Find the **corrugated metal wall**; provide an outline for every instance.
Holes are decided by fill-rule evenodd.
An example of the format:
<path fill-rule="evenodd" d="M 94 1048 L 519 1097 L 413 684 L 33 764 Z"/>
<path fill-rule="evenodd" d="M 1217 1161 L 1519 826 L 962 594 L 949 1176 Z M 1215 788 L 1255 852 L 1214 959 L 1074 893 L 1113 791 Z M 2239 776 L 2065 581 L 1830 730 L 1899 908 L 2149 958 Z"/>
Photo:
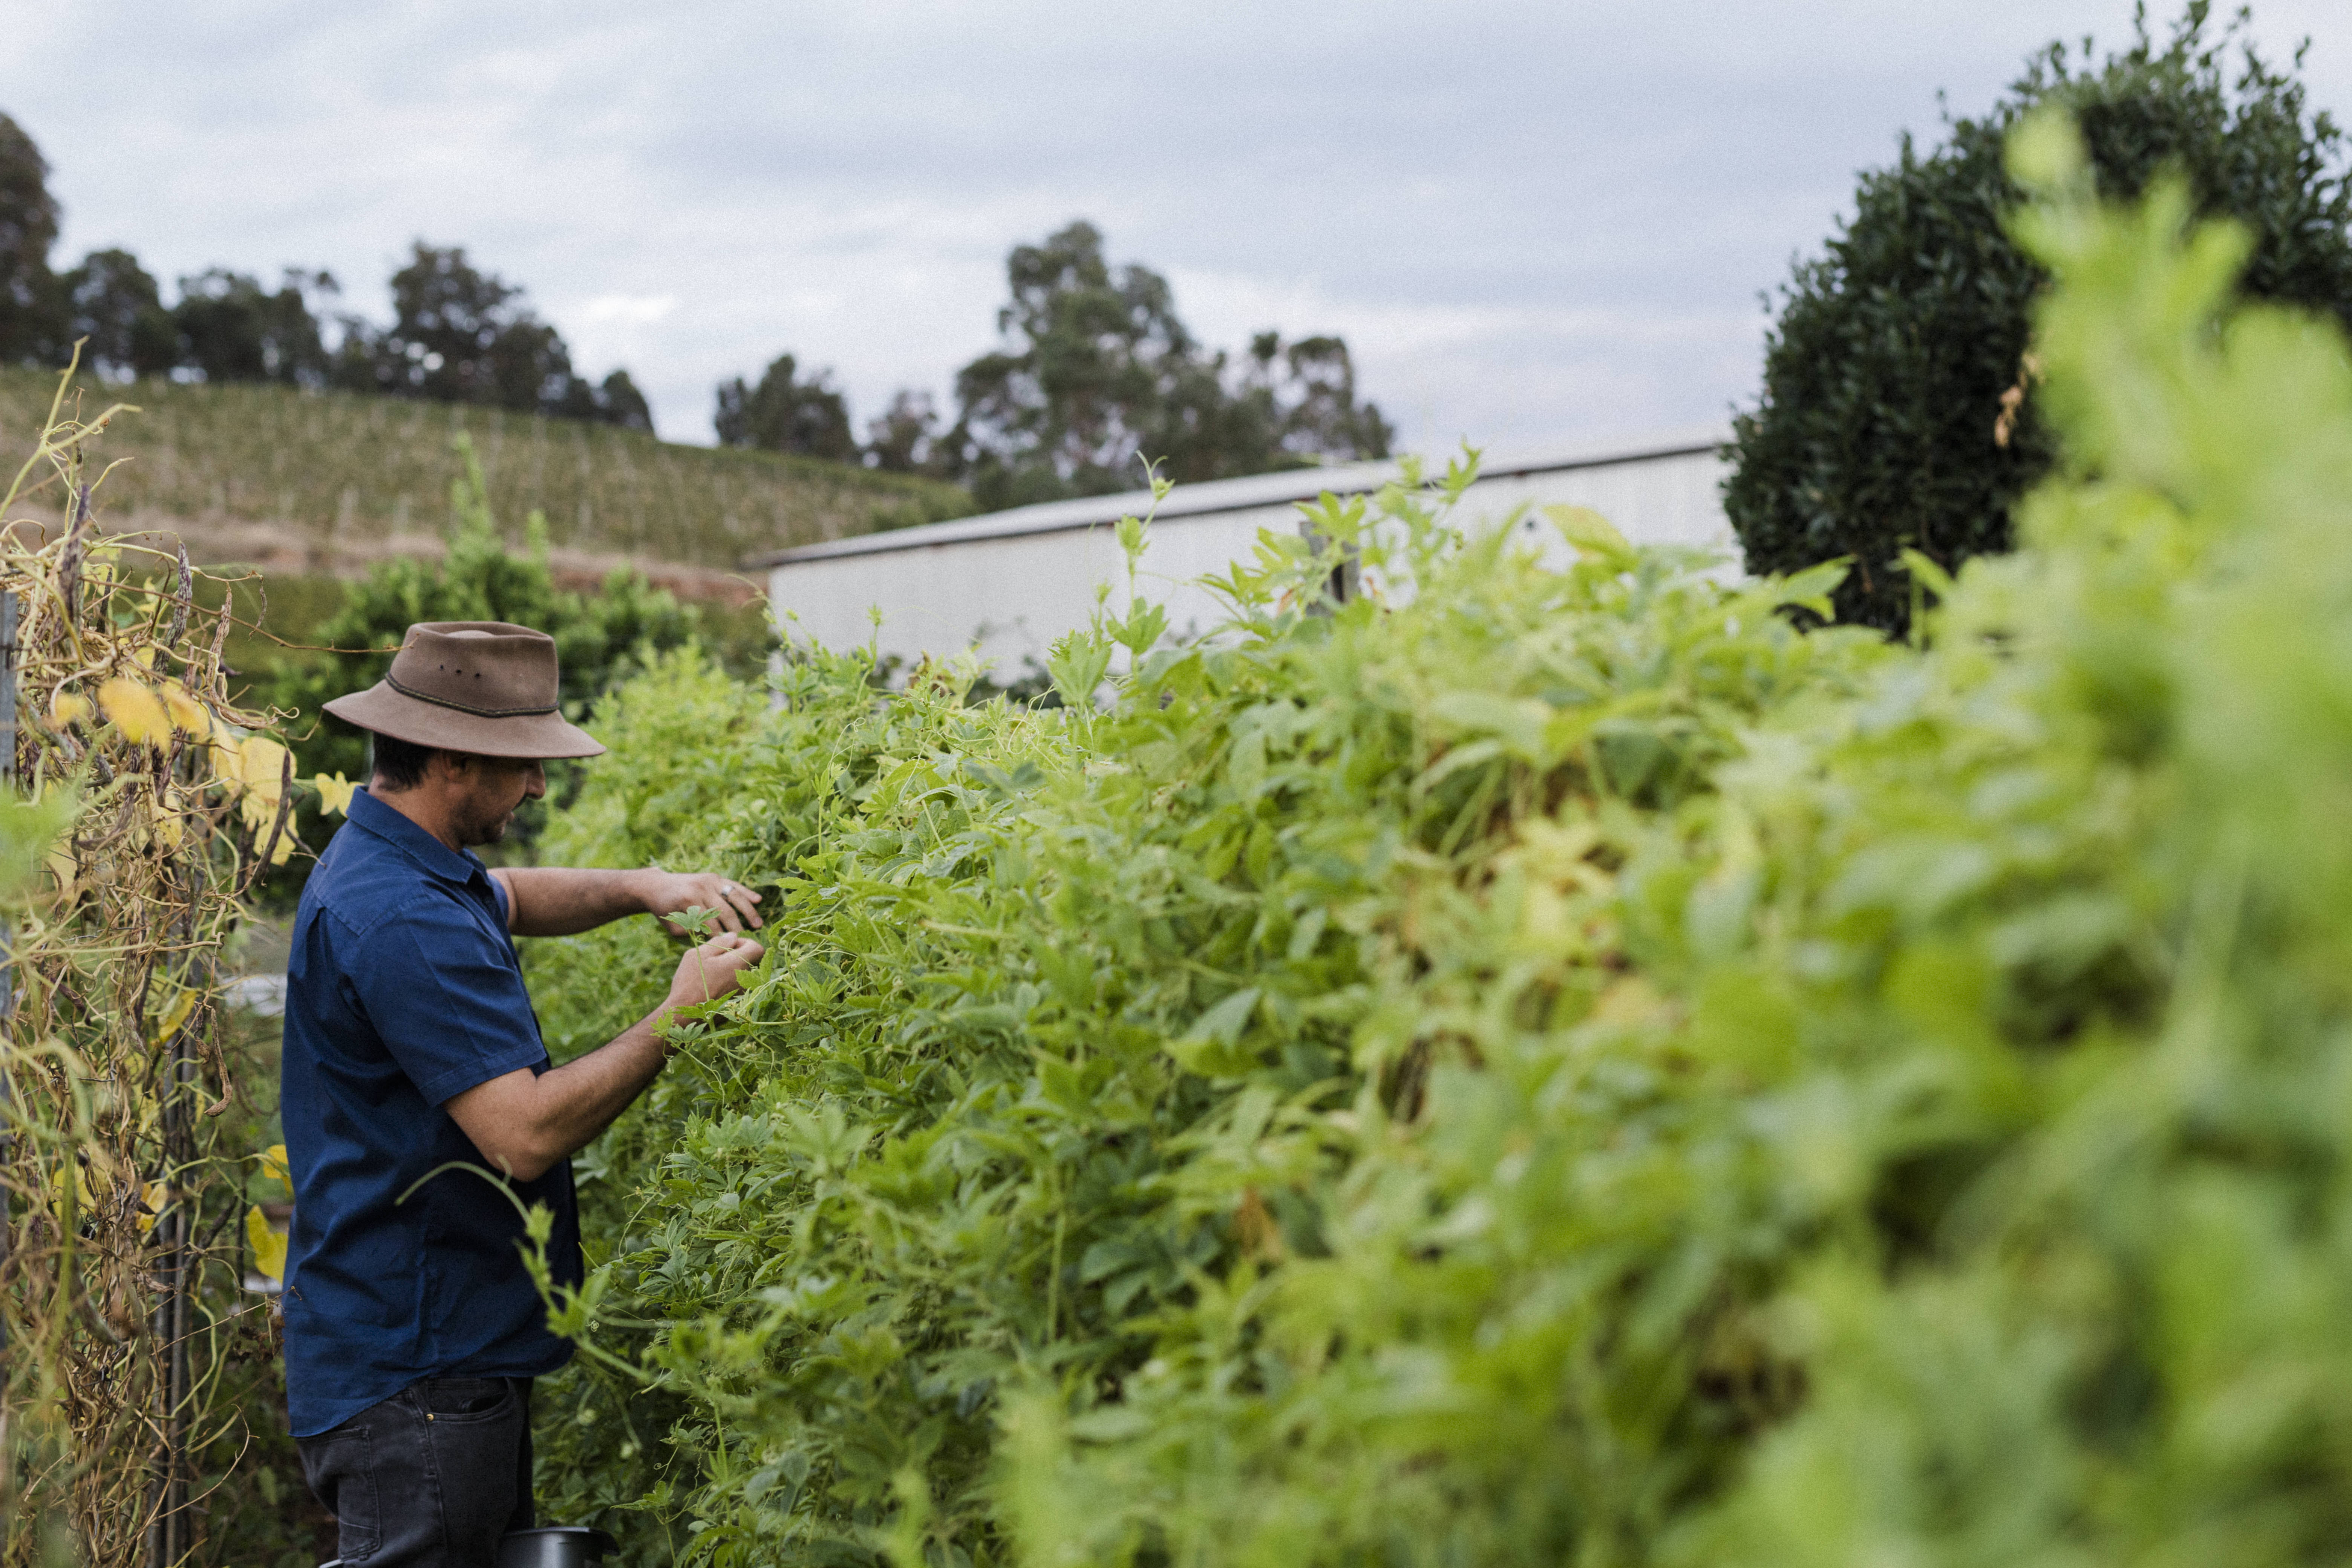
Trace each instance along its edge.
<path fill-rule="evenodd" d="M 986 518 L 938 526 L 968 536 L 926 543 L 927 528 L 833 546 L 843 553 L 782 563 L 770 569 L 771 596 L 788 636 L 845 648 L 878 637 L 869 612 L 880 612 L 879 648 L 912 663 L 924 654 L 952 654 L 976 645 L 1003 680 L 1017 678 L 1064 632 L 1086 625 L 1102 587 L 1109 587 L 1114 611 L 1125 603 L 1125 566 L 1113 532 L 1114 514 L 1097 525 L 1044 532 L 988 533 Z M 1465 494 L 1458 518 L 1466 525 L 1498 522 L 1522 506 L 1569 503 L 1598 509 L 1636 542 L 1681 544 L 1738 554 L 1719 503 L 1723 461 L 1707 450 L 1619 461 L 1593 461 L 1483 479 Z M 1168 605 L 1174 630 L 1202 630 L 1221 618 L 1217 601 L 1195 581 L 1248 555 L 1261 528 L 1295 532 L 1300 521 L 1296 503 L 1285 502 L 1162 518 L 1155 523 L 1142 569 L 1144 595 Z M 1188 487 L 1186 500 L 1206 501 L 1220 486 Z M 1529 519 L 1531 537 L 1546 537 L 1549 530 Z"/>

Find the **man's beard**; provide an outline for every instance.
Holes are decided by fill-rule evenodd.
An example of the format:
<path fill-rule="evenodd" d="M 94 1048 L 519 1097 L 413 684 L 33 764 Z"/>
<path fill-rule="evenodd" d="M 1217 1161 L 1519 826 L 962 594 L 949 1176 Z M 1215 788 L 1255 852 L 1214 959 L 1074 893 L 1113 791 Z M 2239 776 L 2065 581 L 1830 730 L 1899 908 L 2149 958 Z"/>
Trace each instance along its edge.
<path fill-rule="evenodd" d="M 510 808 L 494 815 L 486 810 L 478 815 L 470 814 L 458 824 L 460 843 L 469 847 L 494 844 L 503 840 L 513 819 L 514 809 Z"/>

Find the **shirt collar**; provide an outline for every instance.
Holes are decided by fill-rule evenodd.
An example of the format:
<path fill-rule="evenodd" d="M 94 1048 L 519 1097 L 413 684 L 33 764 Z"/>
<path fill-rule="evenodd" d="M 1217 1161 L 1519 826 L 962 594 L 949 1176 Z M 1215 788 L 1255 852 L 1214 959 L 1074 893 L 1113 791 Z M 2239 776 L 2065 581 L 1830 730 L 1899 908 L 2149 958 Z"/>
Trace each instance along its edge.
<path fill-rule="evenodd" d="M 400 849 L 430 873 L 459 883 L 487 873 L 483 863 L 468 851 L 454 851 L 409 818 L 375 798 L 363 786 L 354 790 L 346 816 L 348 822 Z"/>

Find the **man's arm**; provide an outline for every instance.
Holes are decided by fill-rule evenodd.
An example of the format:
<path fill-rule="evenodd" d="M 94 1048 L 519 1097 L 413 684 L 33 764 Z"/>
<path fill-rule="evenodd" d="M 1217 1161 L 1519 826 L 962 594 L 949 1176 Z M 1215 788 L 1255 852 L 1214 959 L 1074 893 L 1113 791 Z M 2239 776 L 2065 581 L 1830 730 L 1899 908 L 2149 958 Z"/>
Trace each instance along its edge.
<path fill-rule="evenodd" d="M 722 933 L 685 954 L 663 1005 L 602 1047 L 540 1075 L 522 1068 L 478 1085 L 447 1100 L 445 1107 L 491 1166 L 520 1181 L 533 1180 L 598 1136 L 657 1075 L 667 1054 L 656 1032 L 672 1010 L 724 994 L 740 984 L 742 970 L 759 963 L 764 949 L 740 934 Z"/>
<path fill-rule="evenodd" d="M 716 910 L 714 928 L 734 933 L 763 924 L 755 909 L 761 896 L 730 879 L 713 874 L 677 874 L 650 869 L 625 871 L 553 868 L 499 868 L 489 874 L 507 889 L 509 929 L 522 936 L 562 936 L 587 931 L 613 921 L 641 913 L 667 917 L 695 906 Z M 664 925 L 677 935 L 682 929 L 665 918 Z"/>

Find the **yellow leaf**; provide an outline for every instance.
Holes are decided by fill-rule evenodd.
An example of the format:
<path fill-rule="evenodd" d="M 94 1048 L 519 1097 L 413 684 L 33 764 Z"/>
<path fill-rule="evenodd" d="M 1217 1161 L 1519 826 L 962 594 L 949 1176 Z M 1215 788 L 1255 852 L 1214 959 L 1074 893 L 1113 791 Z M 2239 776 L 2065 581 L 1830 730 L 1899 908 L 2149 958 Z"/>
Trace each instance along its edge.
<path fill-rule="evenodd" d="M 212 717 L 209 711 L 193 697 L 179 681 L 167 681 L 163 689 L 163 700 L 173 723 L 183 732 L 191 736 L 206 736 L 212 732 Z"/>
<path fill-rule="evenodd" d="M 277 825 L 281 802 L 278 796 L 266 796 L 258 790 L 249 790 L 242 796 L 239 808 L 242 820 L 256 837 L 257 848 L 265 842 Z M 270 865 L 284 865 L 292 854 L 296 842 L 294 826 L 289 817 L 284 828 L 278 832 L 275 845 L 270 848 Z"/>
<path fill-rule="evenodd" d="M 240 746 L 239 776 L 247 788 L 265 798 L 273 816 L 282 791 L 287 756 L 286 747 L 264 736 L 255 735 L 245 738 Z"/>
<path fill-rule="evenodd" d="M 123 735 L 135 744 L 167 744 L 173 729 L 170 714 L 155 692 L 142 684 L 127 677 L 112 677 L 101 684 L 98 695 L 98 706 Z"/>
<path fill-rule="evenodd" d="M 89 699 L 68 691 L 61 688 L 53 693 L 49 712 L 50 723 L 53 729 L 63 730 L 75 724 L 86 724 L 95 711 Z"/>
<path fill-rule="evenodd" d="M 150 810 L 157 837 L 169 847 L 178 848 L 184 841 L 184 826 L 180 811 L 151 799 Z"/>
<path fill-rule="evenodd" d="M 51 1185 L 58 1210 L 61 1215 L 65 1207 L 69 1180 L 77 1212 L 86 1216 L 95 1209 L 96 1202 L 85 1169 L 77 1162 L 71 1164 L 60 1164 L 52 1170 Z"/>
<path fill-rule="evenodd" d="M 168 1039 L 184 1025 L 195 1007 L 199 994 L 193 989 L 182 989 L 156 1023 L 150 1036 L 151 1043 L 160 1044 Z"/>
<path fill-rule="evenodd" d="M 265 795 L 259 789 L 249 789 L 242 796 L 239 806 L 241 818 L 256 837 L 256 848 L 263 847 L 278 823 L 281 799 L 276 795 Z M 292 854 L 297 839 L 290 816 L 284 827 L 277 832 L 276 844 L 270 847 L 270 865 L 284 865 Z"/>
<path fill-rule="evenodd" d="M 260 1157 L 263 1176 L 282 1182 L 290 1181 L 287 1146 L 283 1142 L 270 1146 Z"/>
<path fill-rule="evenodd" d="M 242 771 L 242 737 L 224 720 L 215 715 L 212 717 L 211 743 L 215 772 L 222 780 L 233 785 L 242 784 L 244 781 Z"/>
<path fill-rule="evenodd" d="M 142 1210 L 136 1221 L 138 1230 L 143 1234 L 151 1232 L 162 1210 L 170 1200 L 170 1191 L 166 1184 L 159 1181 L 145 1184 L 142 1194 Z"/>
<path fill-rule="evenodd" d="M 286 1266 L 289 1237 L 273 1228 L 264 1210 L 258 1205 L 249 1207 L 246 1221 L 247 1237 L 253 1250 L 256 1269 L 264 1276 L 282 1282 Z"/>
<path fill-rule="evenodd" d="M 321 811 L 335 815 L 347 815 L 356 787 L 339 771 L 331 778 L 322 772 L 315 776 L 314 784 L 321 798 Z"/>

